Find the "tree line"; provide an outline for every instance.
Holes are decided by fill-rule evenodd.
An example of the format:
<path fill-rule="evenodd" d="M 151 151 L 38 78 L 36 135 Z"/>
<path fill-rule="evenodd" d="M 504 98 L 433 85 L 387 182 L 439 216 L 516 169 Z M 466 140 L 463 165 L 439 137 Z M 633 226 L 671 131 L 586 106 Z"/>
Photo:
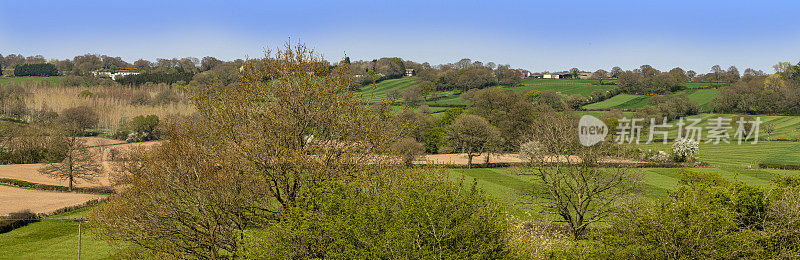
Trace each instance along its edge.
<path fill-rule="evenodd" d="M 780 62 L 774 66 L 776 73 L 768 75 L 754 71 L 747 71 L 741 80 L 729 86 L 723 88 L 719 94 L 712 103 L 713 109 L 718 112 L 731 113 L 762 114 L 777 114 L 800 115 L 800 63 L 793 65 L 787 62 Z"/>
<path fill-rule="evenodd" d="M 141 71 L 163 72 L 168 73 L 180 70 L 180 71 L 194 74 L 210 70 L 217 66 L 229 62 L 208 56 L 201 59 L 192 57 L 178 58 L 159 58 L 154 62 L 142 59 L 137 60 L 132 63 L 127 62 L 120 57 L 115 57 L 106 55 L 88 54 L 73 57 L 72 59 L 47 59 L 41 55 L 30 56 L 26 57 L 19 54 L 10 54 L 6 56 L 0 55 L 0 68 L 5 69 L 11 69 L 20 65 L 33 64 L 52 64 L 61 75 L 89 75 L 95 71 L 106 71 L 115 72 L 119 70 L 130 69 L 135 69 Z M 242 63 L 242 60 L 235 60 L 231 62 Z"/>
<path fill-rule="evenodd" d="M 37 64 L 26 64 L 16 65 L 14 71 L 15 76 L 58 76 L 58 71 L 53 64 L 45 63 L 39 63 Z"/>

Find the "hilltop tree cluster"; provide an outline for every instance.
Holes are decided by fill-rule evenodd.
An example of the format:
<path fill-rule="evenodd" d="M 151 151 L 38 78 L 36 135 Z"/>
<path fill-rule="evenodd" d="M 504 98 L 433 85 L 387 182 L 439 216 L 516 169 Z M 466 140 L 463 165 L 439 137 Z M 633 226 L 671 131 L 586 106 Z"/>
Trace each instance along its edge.
<path fill-rule="evenodd" d="M 714 98 L 712 105 L 714 110 L 719 112 L 732 113 L 761 114 L 770 113 L 796 115 L 800 115 L 800 63 L 793 65 L 783 62 L 774 66 L 776 73 L 768 76 L 762 73 L 755 71 L 747 71 L 742 80 L 732 85 L 722 88 L 720 94 Z"/>
<path fill-rule="evenodd" d="M 58 76 L 58 71 L 53 64 L 45 63 L 40 63 L 38 64 L 26 64 L 16 65 L 14 69 L 14 76 Z"/>
<path fill-rule="evenodd" d="M 622 73 L 619 77 L 620 90 L 625 93 L 636 94 L 666 94 L 677 91 L 683 88 L 682 84 L 686 82 L 688 77 L 679 67 L 669 72 L 662 72 L 648 65 L 644 65 L 633 71 L 627 71 Z"/>

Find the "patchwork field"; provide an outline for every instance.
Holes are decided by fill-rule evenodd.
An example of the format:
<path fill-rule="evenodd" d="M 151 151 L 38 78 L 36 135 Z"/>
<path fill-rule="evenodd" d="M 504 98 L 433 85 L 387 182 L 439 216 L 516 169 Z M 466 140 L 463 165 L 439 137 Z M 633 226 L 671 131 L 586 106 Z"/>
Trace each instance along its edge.
<path fill-rule="evenodd" d="M 514 90 L 527 92 L 531 90 L 543 91 L 550 90 L 567 95 L 577 94 L 588 97 L 595 89 L 606 90 L 610 90 L 616 87 L 615 85 L 599 85 L 599 80 L 589 79 L 539 79 L 527 78 L 522 81 L 522 86 L 512 87 Z M 603 83 L 615 82 L 615 80 L 604 80 Z"/>
<path fill-rule="evenodd" d="M 606 90 L 611 90 L 617 85 L 599 85 L 599 80 L 591 79 L 539 79 L 527 78 L 522 81 L 520 85 L 506 88 L 521 92 L 527 92 L 533 90 L 541 91 L 550 90 L 566 95 L 576 94 L 589 97 L 595 89 Z M 404 78 L 385 80 L 378 83 L 373 86 L 362 87 L 363 98 L 370 102 L 385 100 L 389 92 L 393 90 L 401 91 L 415 84 L 415 77 L 404 77 Z M 636 109 L 647 105 L 651 96 L 621 94 L 604 101 L 586 105 L 585 109 L 599 110 L 618 109 Z M 720 86 L 727 85 L 724 83 L 688 82 L 684 84 L 688 89 L 682 91 L 688 95 L 690 99 L 696 101 L 705 112 L 710 109 L 709 104 L 718 93 L 718 89 L 714 88 L 692 89 L 691 88 Z M 437 92 L 442 98 L 425 103 L 432 107 L 443 106 L 466 105 L 461 99 L 458 91 Z M 617 81 L 615 80 L 603 80 L 604 84 Z"/>
<path fill-rule="evenodd" d="M 414 85 L 416 77 L 404 77 L 402 78 L 385 80 L 371 86 L 366 86 L 362 87 L 361 93 L 366 101 L 373 102 L 382 101 L 386 99 L 388 92 L 394 89 L 401 91 L 408 87 Z"/>
<path fill-rule="evenodd" d="M 637 109 L 649 105 L 649 99 L 653 96 L 624 94 L 619 94 L 609 99 L 599 102 L 586 105 L 582 108 L 587 109 L 601 109 L 605 110 L 610 109 Z M 719 93 L 719 89 L 690 89 L 681 91 L 686 93 L 690 100 L 697 102 L 701 109 L 701 110 L 706 111 L 710 109 L 709 105 L 715 96 Z"/>
<path fill-rule="evenodd" d="M 763 140 L 788 139 L 796 139 L 800 138 L 800 116 L 780 116 L 752 115 L 752 119 L 759 118 L 762 122 L 759 127 L 759 139 Z M 732 120 L 737 115 L 731 114 L 702 113 L 704 114 L 695 115 L 686 117 L 685 122 L 686 124 L 690 123 L 687 119 L 699 119 L 702 121 L 696 126 L 704 128 L 704 134 L 703 139 L 707 139 L 706 131 L 711 125 L 712 119 L 715 119 L 719 117 L 732 119 L 730 123 L 732 128 L 728 130 L 731 140 L 735 140 L 734 137 L 735 131 L 738 126 L 738 124 Z M 673 139 L 677 137 L 677 121 L 674 120 L 668 124 L 674 125 L 670 129 L 668 138 Z M 768 124 L 774 125 L 774 131 L 769 134 L 766 131 Z"/>
<path fill-rule="evenodd" d="M 732 181 L 739 181 L 768 188 L 775 177 L 783 175 L 799 175 L 800 171 L 762 169 L 758 169 L 758 163 L 765 162 L 772 162 L 800 164 L 800 143 L 771 141 L 773 142 L 760 142 L 754 145 L 749 144 L 745 145 L 727 144 L 721 145 L 701 144 L 699 157 L 701 161 L 708 163 L 709 167 L 701 167 L 686 169 L 693 171 L 716 173 Z M 479 169 L 449 169 L 455 179 L 463 176 L 469 180 L 473 178 L 477 180 L 479 186 L 501 201 L 506 203 L 510 214 L 520 219 L 540 219 L 544 217 L 534 205 L 537 200 L 531 196 L 531 191 L 538 186 L 535 176 L 521 175 L 513 168 L 481 168 Z M 666 196 L 668 191 L 676 189 L 679 185 L 680 176 L 679 171 L 684 170 L 677 168 L 646 168 L 638 170 L 642 177 L 645 188 L 645 196 L 653 198 L 662 198 Z M 641 149 L 669 150 L 671 145 L 658 144 L 641 145 Z"/>

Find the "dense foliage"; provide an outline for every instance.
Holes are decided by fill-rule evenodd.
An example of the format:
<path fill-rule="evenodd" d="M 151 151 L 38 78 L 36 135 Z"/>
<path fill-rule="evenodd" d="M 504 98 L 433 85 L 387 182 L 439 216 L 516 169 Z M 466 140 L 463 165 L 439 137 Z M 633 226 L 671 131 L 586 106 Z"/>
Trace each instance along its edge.
<path fill-rule="evenodd" d="M 58 76 L 58 71 L 54 64 L 46 63 L 40 63 L 38 64 L 26 64 L 16 65 L 14 71 L 15 76 Z"/>
<path fill-rule="evenodd" d="M 787 259 L 800 257 L 800 201 L 800 182 L 795 178 L 781 178 L 776 180 L 774 189 L 767 190 L 740 182 L 730 183 L 716 174 L 689 172 L 683 172 L 682 187 L 676 192 L 670 194 L 669 198 L 655 202 L 638 201 L 623 208 L 606 229 L 599 230 L 593 240 L 600 244 L 590 243 L 595 257 L 608 258 L 643 258 L 647 259 L 704 258 L 708 259 L 765 258 Z"/>
<path fill-rule="evenodd" d="M 127 142 L 140 142 L 160 139 L 160 134 L 158 130 L 159 122 L 159 117 L 155 115 L 149 115 L 145 116 L 141 115 L 135 117 L 126 123 L 111 136 L 114 138 L 120 140 L 124 140 Z"/>
<path fill-rule="evenodd" d="M 360 259 L 414 258 L 424 259 L 451 258 L 471 258 L 492 259 L 501 258 L 507 254 L 506 247 L 508 232 L 505 216 L 496 203 L 490 200 L 472 182 L 471 186 L 449 180 L 445 176 L 432 172 L 393 173 L 388 176 L 375 178 L 368 186 L 334 182 L 309 191 L 300 198 L 296 207 L 290 209 L 285 218 L 271 224 L 252 239 L 245 256 L 256 258 L 284 259 L 311 258 Z"/>
<path fill-rule="evenodd" d="M 620 90 L 625 93 L 634 94 L 665 94 L 677 91 L 683 88 L 682 85 L 686 80 L 686 76 L 680 73 L 670 72 L 662 72 L 653 68 L 648 65 L 642 65 L 639 69 L 622 73 L 619 77 Z"/>

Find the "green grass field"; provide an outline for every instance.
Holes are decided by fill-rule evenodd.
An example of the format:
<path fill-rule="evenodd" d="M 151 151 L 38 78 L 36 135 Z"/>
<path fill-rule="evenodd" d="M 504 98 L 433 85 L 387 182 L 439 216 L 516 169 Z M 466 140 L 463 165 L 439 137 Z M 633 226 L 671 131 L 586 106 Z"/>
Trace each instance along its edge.
<path fill-rule="evenodd" d="M 42 81 L 47 81 L 52 84 L 60 84 L 63 79 L 63 77 L 3 77 L 5 78 L 0 78 L 0 85 L 8 83 L 16 83 L 18 84 L 27 81 L 31 81 L 35 82 Z"/>
<path fill-rule="evenodd" d="M 90 209 L 82 209 L 66 213 L 50 216 L 58 219 L 45 220 L 27 225 L 7 233 L 0 234 L 0 259 L 63 259 L 78 258 L 78 223 L 71 219 L 85 218 Z M 99 239 L 84 223 L 81 238 L 81 257 L 85 259 L 112 259 L 115 251 L 109 243 Z"/>
<path fill-rule="evenodd" d="M 415 84 L 415 77 L 405 77 L 397 79 L 392 79 L 381 81 L 374 85 L 362 86 L 361 91 L 364 99 L 370 102 L 384 101 L 387 97 L 387 93 L 391 90 L 396 89 L 400 91 Z"/>
<path fill-rule="evenodd" d="M 800 164 L 800 143 L 771 141 L 754 144 L 722 144 L 718 145 L 708 144 L 701 144 L 699 156 L 700 160 L 709 164 L 709 167 L 700 167 L 687 169 L 693 171 L 716 173 L 730 180 L 741 181 L 748 184 L 769 187 L 773 179 L 778 176 L 789 175 L 799 175 L 799 171 L 764 169 L 759 169 L 757 165 L 761 162 L 774 162 Z M 511 215 L 519 219 L 526 220 L 542 219 L 546 217 L 530 203 L 537 202 L 529 193 L 537 186 L 537 179 L 533 176 L 517 175 L 515 170 L 510 168 L 450 169 L 454 179 L 463 175 L 467 180 L 475 178 L 482 189 L 505 204 Z M 679 187 L 679 168 L 645 168 L 636 170 L 641 174 L 645 190 L 643 196 L 651 198 L 664 198 L 669 190 L 674 190 Z M 657 144 L 640 145 L 642 149 L 670 150 L 670 144 Z"/>
<path fill-rule="evenodd" d="M 582 108 L 589 109 L 637 109 L 649 105 L 649 101 L 652 96 L 625 94 L 619 94 L 609 99 L 599 102 L 586 105 Z M 680 91 L 686 93 L 690 100 L 697 102 L 702 111 L 708 111 L 710 107 L 709 106 L 714 97 L 719 93 L 718 89 L 708 88 L 710 89 L 689 89 Z"/>
<path fill-rule="evenodd" d="M 800 164 L 800 143 L 771 141 L 745 145 L 727 144 L 718 145 L 708 144 L 701 144 L 699 157 L 701 161 L 709 163 L 709 167 L 701 167 L 689 169 L 695 171 L 716 173 L 730 180 L 738 180 L 749 184 L 769 187 L 773 178 L 783 175 L 798 175 L 800 171 L 757 169 L 757 163 L 770 161 Z M 0 234 L 0 258 L 19 259 L 33 259 L 72 258 L 77 255 L 77 223 L 65 220 L 45 220 L 4 234 Z M 479 187 L 504 204 L 511 217 L 520 220 L 531 220 L 554 219 L 555 217 L 541 212 L 535 203 L 542 202 L 531 195 L 531 191 L 539 187 L 537 177 L 529 175 L 521 175 L 513 168 L 480 168 L 476 169 L 448 169 L 453 179 L 459 179 L 463 176 L 465 182 L 471 183 L 473 179 L 477 181 Z M 647 168 L 638 170 L 642 177 L 645 190 L 643 196 L 651 198 L 664 198 L 669 190 L 675 190 L 679 185 L 680 177 L 678 173 L 681 169 L 675 168 Z M 82 244 L 82 256 L 87 259 L 106 259 L 115 257 L 115 249 L 101 240 L 90 230 L 84 233 Z M 87 216 L 88 209 L 53 216 L 59 218 L 78 218 Z M 639 145 L 644 149 L 669 150 L 669 144 L 656 144 Z"/>
<path fill-rule="evenodd" d="M 597 89 L 604 90 L 611 90 L 617 86 L 611 85 L 599 85 L 599 80 L 589 79 L 539 79 L 527 78 L 522 81 L 522 86 L 517 86 L 509 88 L 515 90 L 525 92 L 532 90 L 542 91 L 546 90 L 550 90 L 567 95 L 578 94 L 586 97 L 590 96 L 593 91 Z M 616 80 L 604 80 L 603 83 L 613 82 Z"/>
<path fill-rule="evenodd" d="M 774 140 L 779 138 L 792 139 L 796 139 L 800 138 L 800 116 L 777 116 L 753 115 L 752 118 L 759 118 L 762 122 L 759 128 L 759 139 L 765 140 L 768 139 Z M 735 114 L 726 114 L 705 113 L 686 117 L 686 119 L 700 119 L 701 121 L 697 126 L 707 129 L 710 125 L 711 120 L 719 117 L 726 118 L 733 118 Z M 677 126 L 675 125 L 679 122 L 674 120 L 669 123 L 674 126 L 670 128 L 669 138 L 672 139 L 677 137 Z M 733 120 L 730 122 L 732 127 L 728 132 L 732 140 L 736 129 L 738 125 Z M 768 123 L 775 125 L 775 130 L 770 134 L 765 133 L 765 125 Z M 687 124 L 692 123 L 687 120 L 684 121 Z M 707 137 L 704 129 L 704 139 Z"/>
<path fill-rule="evenodd" d="M 532 90 L 542 91 L 551 90 L 566 95 L 578 94 L 584 96 L 590 96 L 595 89 L 610 90 L 616 87 L 615 85 L 599 85 L 599 80 L 589 79 L 538 79 L 528 78 L 523 80 L 519 86 L 505 88 L 525 93 Z M 394 90 L 401 91 L 415 83 L 415 77 L 406 77 L 398 79 L 391 79 L 380 82 L 373 86 L 362 87 L 362 92 L 364 99 L 370 102 L 385 100 L 389 91 Z M 636 109 L 648 105 L 649 96 L 621 94 L 604 101 L 583 106 L 587 109 Z M 718 89 L 709 88 L 707 89 L 688 89 L 683 91 L 688 94 L 690 99 L 696 101 L 704 111 L 708 110 L 708 105 L 718 93 Z M 434 107 L 439 106 L 465 105 L 458 92 L 454 91 L 438 93 L 447 96 L 438 100 L 425 102 L 430 106 Z M 718 86 L 725 84 L 718 84 L 699 82 L 689 82 L 684 85 L 691 87 Z M 615 80 L 604 80 L 604 82 L 615 82 Z"/>
<path fill-rule="evenodd" d="M 764 162 L 771 162 L 791 164 L 800 164 L 800 143 L 792 142 L 764 141 L 757 144 L 700 144 L 699 161 L 710 163 L 709 167 L 692 168 L 693 171 L 716 173 L 730 180 L 738 180 L 748 184 L 769 187 L 773 179 L 782 175 L 795 175 L 800 174 L 798 171 L 763 169 L 758 169 L 758 164 Z M 657 194 L 666 194 L 666 190 L 677 187 L 679 178 L 676 169 L 669 169 L 655 168 L 645 170 L 645 180 L 648 185 L 649 190 Z M 668 151 L 671 144 L 654 144 L 642 145 L 642 148 Z"/>
<path fill-rule="evenodd" d="M 642 107 L 646 105 L 649 98 L 649 96 L 636 95 L 626 94 L 619 94 L 603 101 L 586 105 L 582 108 L 587 109 L 634 109 Z"/>

